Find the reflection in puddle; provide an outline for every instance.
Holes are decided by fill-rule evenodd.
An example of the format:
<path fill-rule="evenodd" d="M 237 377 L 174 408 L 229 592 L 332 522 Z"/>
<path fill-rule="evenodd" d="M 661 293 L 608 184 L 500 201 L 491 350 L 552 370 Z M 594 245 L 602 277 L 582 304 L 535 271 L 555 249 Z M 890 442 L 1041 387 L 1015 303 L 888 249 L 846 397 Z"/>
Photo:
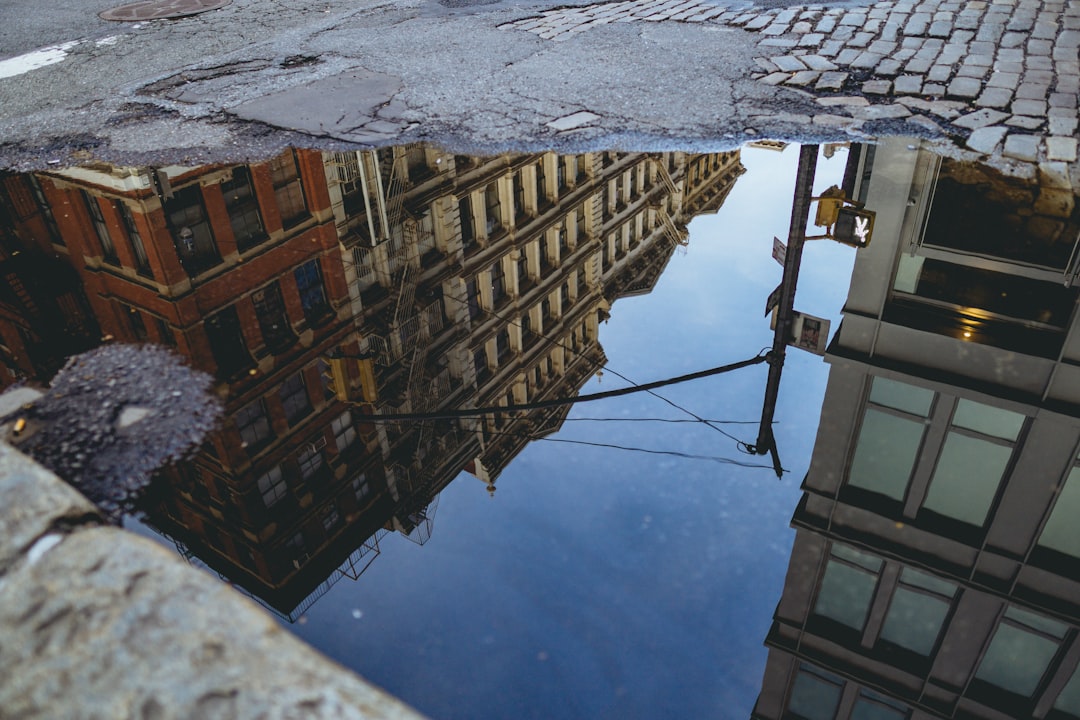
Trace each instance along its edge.
<path fill-rule="evenodd" d="M 194 461 L 165 470 L 147 520 L 191 559 L 213 569 L 289 621 L 303 620 L 338 581 L 369 571 L 391 532 L 425 544 L 443 491 L 465 469 L 495 495 L 500 475 L 531 441 L 553 435 L 567 422 L 568 405 L 462 416 L 467 408 L 526 405 L 575 396 L 608 363 L 598 333 L 620 299 L 649 293 L 687 238 L 690 219 L 719 210 L 745 171 L 740 152 L 539 154 L 474 158 L 417 145 L 355 154 L 290 150 L 269 162 L 244 166 L 121 168 L 99 165 L 2 179 L 0 334 L 5 386 L 22 379 L 47 381 L 68 356 L 109 341 L 167 344 L 216 377 L 228 418 Z M 1080 347 L 1075 336 L 1078 215 L 1068 177 L 1048 171 L 1032 182 L 1005 178 L 992 170 L 948 160 L 901 139 L 848 149 L 842 187 L 875 214 L 872 243 L 858 251 L 841 323 L 828 345 L 829 384 L 796 525 L 789 577 L 767 640 L 769 655 L 754 717 L 911 717 L 910 711 L 988 716 L 991 707 L 1040 717 L 1077 716 L 1076 637 L 1080 531 L 1075 530 Z M 536 613 L 576 629 L 571 640 L 507 664 L 509 674 L 537 673 L 536 658 L 604 687 L 570 714 L 591 714 L 636 695 L 602 666 L 576 667 L 582 655 L 603 657 L 590 638 L 606 617 L 598 610 L 585 625 L 524 592 Z M 333 628 L 312 635 L 322 648 L 424 707 L 444 709 L 340 648 Z M 645 498 L 632 526 L 660 545 L 680 526 Z M 667 618 L 651 618 L 666 659 L 694 642 Z M 566 553 L 590 551 L 540 533 L 551 546 L 551 566 L 527 569 L 552 584 Z M 711 678 L 696 675 L 698 710 L 750 706 L 752 699 L 709 699 Z M 559 508 L 582 518 L 559 529 L 601 522 L 612 502 L 598 498 L 594 507 Z M 656 493 L 697 476 L 683 465 L 660 466 Z M 738 529 L 743 543 L 787 543 L 779 527 Z M 493 566 L 506 564 L 494 535 L 477 552 Z M 630 604 L 647 580 L 605 600 L 608 608 Z M 647 714 L 663 716 L 673 687 L 664 685 Z M 351 619 L 369 626 L 379 611 L 348 606 Z M 514 605 L 506 587 L 485 587 L 480 593 Z M 769 201 L 786 224 L 790 196 Z M 617 565 L 635 552 L 632 545 L 601 561 Z M 674 672 L 732 672 L 725 663 Z M 630 444 L 619 435 L 601 435 L 594 445 Z M 424 420 L 385 421 L 384 415 L 424 415 Z M 494 712 L 503 696 L 467 716 Z M 721 573 L 723 550 L 704 571 Z M 755 347 L 708 364 L 753 356 Z M 686 577 L 704 577 L 696 556 Z M 654 355 L 678 355 L 681 348 L 653 348 Z M 696 444 L 681 451 L 715 459 Z M 644 569 L 654 579 L 667 571 L 655 564 Z M 402 577 L 413 577 L 399 547 Z"/>
<path fill-rule="evenodd" d="M 1079 383 L 1076 306 L 1077 245 L 1080 222 L 1073 191 L 1064 178 L 1043 174 L 1042 183 L 1007 179 L 984 168 L 940 159 L 894 141 L 881 144 L 863 162 L 859 196 L 878 211 L 874 244 L 857 257 L 840 329 L 830 345 L 828 384 L 815 448 L 793 523 L 797 533 L 784 592 L 768 636 L 769 658 L 754 718 L 1080 717 L 1077 627 L 1080 622 L 1080 466 L 1077 462 Z"/>

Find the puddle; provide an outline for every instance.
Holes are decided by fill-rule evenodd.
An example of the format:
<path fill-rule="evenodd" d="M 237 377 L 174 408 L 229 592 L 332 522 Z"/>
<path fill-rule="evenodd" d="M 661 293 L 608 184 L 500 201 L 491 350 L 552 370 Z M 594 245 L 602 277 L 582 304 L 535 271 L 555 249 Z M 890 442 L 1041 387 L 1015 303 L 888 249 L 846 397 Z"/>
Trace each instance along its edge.
<path fill-rule="evenodd" d="M 0 387 L 47 382 L 68 356 L 105 343 L 165 344 L 216 379 L 226 418 L 194 460 L 163 470 L 141 521 L 127 521 L 261 602 L 294 633 L 431 717 L 759 717 L 1078 716 L 1080 534 L 1074 521 L 1080 499 L 1080 351 L 1076 313 L 1080 218 L 1067 165 L 1047 162 L 1008 174 L 936 153 L 919 139 L 891 138 L 876 144 L 808 146 L 762 141 L 732 151 L 464 156 L 421 145 L 346 153 L 293 149 L 259 165 L 148 168 L 96 165 L 1 177 Z M 808 235 L 836 235 L 799 244 L 790 238 L 793 202 L 809 209 Z M 587 402 L 569 401 L 700 372 L 711 375 Z M 811 199 L 832 186 L 847 193 L 834 218 Z M 155 408 L 138 404 L 120 422 L 131 435 L 152 418 Z M 782 283 L 799 276 L 790 318 Z M 774 347 L 773 314 L 791 335 Z"/>

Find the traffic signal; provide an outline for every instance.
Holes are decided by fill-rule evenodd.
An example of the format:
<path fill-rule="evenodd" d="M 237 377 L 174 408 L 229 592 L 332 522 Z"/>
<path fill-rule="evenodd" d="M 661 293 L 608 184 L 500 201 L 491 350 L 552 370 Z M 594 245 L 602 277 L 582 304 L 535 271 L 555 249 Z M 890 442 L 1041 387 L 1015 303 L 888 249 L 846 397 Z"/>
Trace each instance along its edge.
<path fill-rule="evenodd" d="M 861 208 L 848 206 L 839 208 L 833 231 L 833 239 L 844 244 L 859 248 L 864 248 L 870 245 L 876 212 Z"/>

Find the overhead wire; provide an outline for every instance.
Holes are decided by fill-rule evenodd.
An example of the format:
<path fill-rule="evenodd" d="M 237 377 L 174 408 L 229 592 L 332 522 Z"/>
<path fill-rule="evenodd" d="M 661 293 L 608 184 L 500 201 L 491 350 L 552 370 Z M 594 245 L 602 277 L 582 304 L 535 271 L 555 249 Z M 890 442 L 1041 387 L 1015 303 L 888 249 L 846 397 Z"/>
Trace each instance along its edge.
<path fill-rule="evenodd" d="M 746 454 L 754 454 L 750 448 L 750 444 L 716 426 L 718 424 L 703 418 L 690 410 L 659 394 L 650 389 L 643 390 L 694 419 L 694 421 L 705 425 L 734 441 L 739 449 Z M 509 318 L 492 310 L 484 309 L 485 312 L 510 325 L 523 329 L 520 320 L 516 318 Z M 540 338 L 553 345 L 572 352 L 578 352 L 573 348 L 568 346 L 558 339 L 533 331 Z M 600 369 L 610 373 L 635 387 L 642 387 L 632 379 L 620 373 L 609 366 L 603 364 Z M 467 300 L 462 300 L 454 296 L 443 294 L 462 305 L 468 305 Z"/>
<path fill-rule="evenodd" d="M 527 433 L 515 433 L 496 430 L 492 430 L 487 433 L 494 436 L 511 437 L 517 439 L 523 439 L 530 442 L 539 441 L 570 444 L 627 451 L 697 460 L 703 460 L 749 468 L 774 470 L 771 465 L 744 462 L 736 459 L 719 456 L 695 454 L 672 450 L 664 450 L 574 439 L 542 437 Z"/>
<path fill-rule="evenodd" d="M 669 378 L 629 387 L 571 397 L 555 398 L 524 403 L 501 405 L 473 408 L 450 409 L 425 413 L 391 413 L 364 416 L 366 421 L 393 421 L 451 419 L 565 406 L 601 400 L 643 392 L 648 392 L 653 389 L 704 378 L 759 364 L 767 361 L 768 353 L 757 355 L 749 359 Z"/>

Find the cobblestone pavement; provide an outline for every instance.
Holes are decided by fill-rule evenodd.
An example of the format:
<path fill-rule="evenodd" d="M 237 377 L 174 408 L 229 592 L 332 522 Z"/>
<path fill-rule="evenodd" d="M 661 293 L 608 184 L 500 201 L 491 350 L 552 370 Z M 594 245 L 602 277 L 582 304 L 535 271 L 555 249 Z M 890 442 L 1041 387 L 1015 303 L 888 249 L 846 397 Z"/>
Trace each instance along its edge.
<path fill-rule="evenodd" d="M 869 121 L 896 119 L 921 126 L 934 135 L 951 135 L 979 154 L 999 153 L 1022 162 L 1051 161 L 1074 162 L 1077 158 L 1077 109 L 1080 92 L 1080 0 L 889 0 L 859 7 L 825 8 L 819 4 L 768 10 L 720 5 L 702 0 L 630 0 L 579 7 L 556 9 L 499 26 L 533 33 L 556 42 L 608 23 L 645 22 L 701 23 L 758 33 L 760 56 L 754 59 L 761 70 L 753 76 L 762 83 L 813 93 L 823 112 L 803 121 L 857 132 Z"/>

